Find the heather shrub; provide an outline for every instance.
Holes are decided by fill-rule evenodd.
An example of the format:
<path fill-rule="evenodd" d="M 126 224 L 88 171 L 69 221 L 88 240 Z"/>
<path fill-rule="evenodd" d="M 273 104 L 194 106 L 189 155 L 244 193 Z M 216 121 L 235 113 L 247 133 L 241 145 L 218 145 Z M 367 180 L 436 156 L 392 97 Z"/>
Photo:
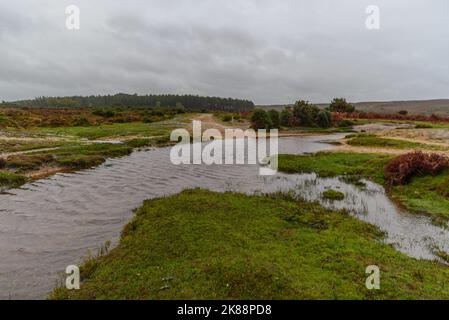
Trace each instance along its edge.
<path fill-rule="evenodd" d="M 412 177 L 416 176 L 429 174 L 434 175 L 449 167 L 449 158 L 445 156 L 437 154 L 427 154 L 420 151 L 409 153 L 400 156 L 390 161 L 385 168 L 385 176 L 389 184 L 395 185 L 399 184 L 400 185 L 407 184 Z"/>

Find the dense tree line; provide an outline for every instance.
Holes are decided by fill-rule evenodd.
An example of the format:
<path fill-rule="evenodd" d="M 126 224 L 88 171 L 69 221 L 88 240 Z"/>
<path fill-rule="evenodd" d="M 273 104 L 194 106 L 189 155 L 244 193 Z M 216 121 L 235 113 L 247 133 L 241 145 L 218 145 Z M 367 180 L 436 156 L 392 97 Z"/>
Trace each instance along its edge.
<path fill-rule="evenodd" d="M 173 95 L 169 94 L 163 95 L 133 95 L 119 93 L 121 94 L 109 95 L 60 97 L 39 97 L 31 100 L 15 102 L 16 105 L 26 107 L 55 108 L 92 108 L 115 107 L 152 108 L 162 107 L 169 108 L 180 108 L 181 106 L 188 111 L 237 111 L 241 112 L 246 111 L 251 111 L 255 108 L 253 101 L 238 99 L 189 95 Z"/>
<path fill-rule="evenodd" d="M 351 113 L 355 111 L 355 107 L 343 98 L 334 98 L 327 108 L 323 109 L 307 101 L 301 100 L 296 101 L 293 107 L 288 107 L 284 109 L 280 113 L 274 109 L 267 112 L 261 109 L 255 110 L 251 119 L 253 129 L 269 129 L 283 127 L 313 127 L 328 128 L 333 125 L 332 112 L 343 113 Z"/>

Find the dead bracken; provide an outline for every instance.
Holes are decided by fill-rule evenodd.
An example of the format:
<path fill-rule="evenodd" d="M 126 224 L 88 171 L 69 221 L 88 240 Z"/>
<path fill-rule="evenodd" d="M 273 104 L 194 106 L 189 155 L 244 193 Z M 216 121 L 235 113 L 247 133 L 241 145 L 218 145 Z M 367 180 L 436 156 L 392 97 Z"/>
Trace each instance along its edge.
<path fill-rule="evenodd" d="M 427 174 L 435 175 L 439 173 L 443 170 L 449 167 L 449 158 L 445 156 L 433 153 L 432 154 L 424 153 L 420 151 L 416 151 L 402 155 L 390 161 L 385 168 L 385 176 L 390 185 L 403 185 L 408 183 L 412 177 Z"/>

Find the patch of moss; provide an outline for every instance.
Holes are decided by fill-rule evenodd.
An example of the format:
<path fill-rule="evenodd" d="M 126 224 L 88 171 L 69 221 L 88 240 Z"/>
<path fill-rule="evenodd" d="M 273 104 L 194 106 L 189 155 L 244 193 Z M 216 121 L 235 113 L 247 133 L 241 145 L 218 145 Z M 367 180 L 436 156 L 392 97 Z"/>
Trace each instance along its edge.
<path fill-rule="evenodd" d="M 345 197 L 344 193 L 331 189 L 330 189 L 323 192 L 322 196 L 324 199 L 340 201 L 344 199 Z"/>

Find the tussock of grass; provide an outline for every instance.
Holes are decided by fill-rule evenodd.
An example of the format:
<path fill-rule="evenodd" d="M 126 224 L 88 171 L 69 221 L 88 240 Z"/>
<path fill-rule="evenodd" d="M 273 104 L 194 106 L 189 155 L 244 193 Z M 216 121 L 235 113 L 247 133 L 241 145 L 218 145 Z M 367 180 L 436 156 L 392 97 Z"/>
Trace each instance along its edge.
<path fill-rule="evenodd" d="M 50 298 L 59 299 L 425 299 L 446 299 L 449 295 L 449 268 L 438 263 L 413 259 L 378 241 L 382 234 L 376 228 L 341 212 L 329 211 L 316 204 L 293 201 L 285 197 L 250 196 L 232 193 L 220 194 L 198 189 L 185 191 L 175 196 L 145 201 L 144 205 L 136 211 L 136 216 L 124 229 L 119 246 L 104 256 L 89 262 L 80 271 L 87 270 L 80 290 L 69 291 L 58 287 Z M 379 265 L 381 272 L 381 289 L 370 291 L 365 288 L 366 266 Z"/>
<path fill-rule="evenodd" d="M 344 199 L 345 197 L 344 193 L 331 189 L 324 191 L 322 195 L 324 199 L 332 200 L 336 200 L 339 201 Z"/>
<path fill-rule="evenodd" d="M 28 179 L 24 176 L 19 174 L 13 173 L 12 172 L 0 171 L 0 190 L 4 190 L 10 188 L 16 188 L 26 183 Z"/>

